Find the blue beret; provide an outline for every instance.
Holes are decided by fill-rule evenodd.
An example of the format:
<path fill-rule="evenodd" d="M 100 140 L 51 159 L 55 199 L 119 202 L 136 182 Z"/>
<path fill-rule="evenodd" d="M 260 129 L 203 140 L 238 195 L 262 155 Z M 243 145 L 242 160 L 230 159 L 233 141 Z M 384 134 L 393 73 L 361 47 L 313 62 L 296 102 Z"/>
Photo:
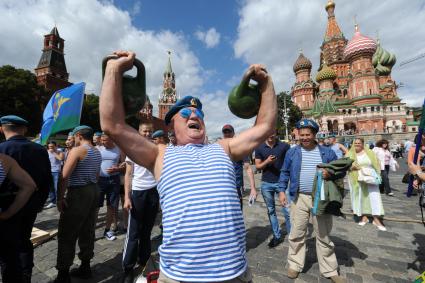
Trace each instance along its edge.
<path fill-rule="evenodd" d="M 74 135 L 73 131 L 72 131 L 68 133 L 68 137 L 73 136 L 74 136 Z"/>
<path fill-rule="evenodd" d="M 152 138 L 164 137 L 164 131 L 162 130 L 158 130 L 156 131 L 152 134 Z"/>
<path fill-rule="evenodd" d="M 173 116 L 183 108 L 190 107 L 194 107 L 200 110 L 202 110 L 202 104 L 198 98 L 191 96 L 185 96 L 185 97 L 177 101 L 175 105 L 173 105 L 167 113 L 165 117 L 165 125 L 169 125 Z"/>
<path fill-rule="evenodd" d="M 78 132 L 82 130 L 87 129 L 92 130 L 92 128 L 88 126 L 84 125 L 80 125 L 80 126 L 75 127 L 72 132 L 74 136 L 77 132 Z"/>
<path fill-rule="evenodd" d="M 319 127 L 317 123 L 313 120 L 309 119 L 301 119 L 301 120 L 297 122 L 296 127 L 298 129 L 306 128 L 310 128 L 314 130 L 317 133 L 319 131 Z"/>
<path fill-rule="evenodd" d="M 28 125 L 28 121 L 18 116 L 14 115 L 8 115 L 0 118 L 0 124 L 3 125 L 21 125 L 26 126 Z"/>
<path fill-rule="evenodd" d="M 337 136 L 334 134 L 329 134 L 328 137 L 331 138 L 335 138 Z"/>
<path fill-rule="evenodd" d="M 95 132 L 94 135 L 95 136 L 99 137 L 102 136 L 102 132 Z"/>

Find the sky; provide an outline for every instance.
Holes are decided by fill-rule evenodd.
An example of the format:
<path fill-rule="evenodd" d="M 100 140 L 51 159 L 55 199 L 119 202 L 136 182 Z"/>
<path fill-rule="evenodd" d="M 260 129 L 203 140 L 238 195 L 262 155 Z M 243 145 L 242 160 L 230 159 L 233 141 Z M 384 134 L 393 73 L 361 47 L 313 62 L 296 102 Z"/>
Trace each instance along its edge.
<path fill-rule="evenodd" d="M 237 118 L 227 108 L 227 94 L 239 82 L 244 71 L 253 63 L 265 64 L 273 79 L 276 92 L 288 91 L 294 83 L 295 77 L 292 68 L 301 48 L 313 64 L 312 78 L 314 78 L 319 62 L 320 47 L 326 30 L 327 14 L 325 10 L 326 0 L 191 0 L 174 1 L 170 0 L 22 0 L 0 0 L 0 66 L 7 64 L 31 70 L 35 68 L 40 58 L 44 36 L 56 25 L 61 37 L 65 39 L 65 59 L 71 82 L 86 82 L 86 92 L 99 94 L 101 83 L 101 61 L 104 56 L 117 49 L 132 50 L 145 65 L 147 74 L 147 92 L 154 106 L 154 115 L 158 112 L 157 104 L 162 84 L 162 76 L 168 59 L 167 50 L 171 51 L 172 66 L 176 76 L 177 93 L 182 97 L 186 95 L 198 96 L 203 103 L 206 116 L 207 133 L 211 137 L 219 136 L 223 125 L 230 122 L 238 132 L 251 126 L 254 121 Z M 353 35 L 355 18 L 362 34 L 374 38 L 378 35 L 383 48 L 396 54 L 397 62 L 392 71 L 393 80 L 404 85 L 397 90 L 399 95 L 409 106 L 420 106 L 425 96 L 425 86 L 423 78 L 425 58 L 400 67 L 399 63 L 425 53 L 425 0 L 388 0 L 384 1 L 366 0 L 335 0 L 336 6 L 335 13 L 337 21 L 346 38 L 351 39 Z"/>

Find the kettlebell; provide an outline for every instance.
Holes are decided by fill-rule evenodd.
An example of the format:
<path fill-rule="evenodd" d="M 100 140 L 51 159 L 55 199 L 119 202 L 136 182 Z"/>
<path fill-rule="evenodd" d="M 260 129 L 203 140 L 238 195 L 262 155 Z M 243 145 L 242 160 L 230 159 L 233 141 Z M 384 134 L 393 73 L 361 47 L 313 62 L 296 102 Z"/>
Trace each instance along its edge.
<path fill-rule="evenodd" d="M 128 75 L 124 74 L 122 80 L 122 92 L 124 108 L 125 108 L 126 118 L 135 117 L 139 111 L 143 108 L 146 98 L 146 76 L 144 64 L 139 60 L 135 58 L 133 64 L 137 68 L 137 73 L 135 77 Z M 116 59 L 119 57 L 115 55 L 109 55 L 103 59 L 102 64 L 102 81 L 104 77 L 107 61 L 112 59 Z"/>
<path fill-rule="evenodd" d="M 257 115 L 258 113 L 261 101 L 261 94 L 258 85 L 254 85 L 249 83 L 250 80 L 253 74 L 252 72 L 246 72 L 243 77 L 240 84 L 234 87 L 229 94 L 228 99 L 228 105 L 231 112 L 238 117 L 244 119 L 248 119 L 253 117 Z"/>

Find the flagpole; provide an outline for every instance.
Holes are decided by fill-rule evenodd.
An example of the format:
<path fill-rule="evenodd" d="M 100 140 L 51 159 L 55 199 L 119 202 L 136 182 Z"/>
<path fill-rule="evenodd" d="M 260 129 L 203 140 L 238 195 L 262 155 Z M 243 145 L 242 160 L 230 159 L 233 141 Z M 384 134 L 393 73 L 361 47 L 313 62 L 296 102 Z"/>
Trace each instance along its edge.
<path fill-rule="evenodd" d="M 80 111 L 79 124 L 81 124 L 81 120 L 82 110 L 83 104 L 85 99 L 83 98 L 85 98 L 84 96 L 81 100 Z M 86 83 L 82 82 L 83 86 L 83 90 L 82 95 L 86 96 L 85 95 L 85 84 Z"/>
<path fill-rule="evenodd" d="M 415 152 L 414 155 L 413 164 L 417 164 L 419 152 L 422 142 L 422 136 L 424 132 L 425 128 L 425 98 L 423 104 L 421 117 L 420 124 L 418 130 L 418 138 L 416 142 Z M 409 184 L 408 186 L 407 197 L 409 197 L 412 195 L 413 187 L 413 182 L 414 178 L 413 175 L 410 175 Z"/>

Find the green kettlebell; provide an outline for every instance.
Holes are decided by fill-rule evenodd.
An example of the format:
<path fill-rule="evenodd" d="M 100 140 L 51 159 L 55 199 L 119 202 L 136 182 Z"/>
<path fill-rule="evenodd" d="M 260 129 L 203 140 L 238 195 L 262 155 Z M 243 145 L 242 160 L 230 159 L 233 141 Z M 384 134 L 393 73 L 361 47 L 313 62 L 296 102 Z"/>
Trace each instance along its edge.
<path fill-rule="evenodd" d="M 244 119 L 248 119 L 253 117 L 257 115 L 258 113 L 261 101 L 261 94 L 258 85 L 248 84 L 252 76 L 252 72 L 247 72 L 249 73 L 245 73 L 240 84 L 234 87 L 229 94 L 228 99 L 228 105 L 231 112 L 238 117 Z"/>
<path fill-rule="evenodd" d="M 146 76 L 144 64 L 139 60 L 135 58 L 133 64 L 137 70 L 137 75 L 134 77 L 124 74 L 122 80 L 122 92 L 124 108 L 125 108 L 126 118 L 133 117 L 142 109 L 145 103 L 146 97 Z M 107 61 L 112 59 L 116 59 L 119 57 L 115 55 L 111 55 L 104 58 L 102 62 L 102 81 L 104 77 Z"/>

